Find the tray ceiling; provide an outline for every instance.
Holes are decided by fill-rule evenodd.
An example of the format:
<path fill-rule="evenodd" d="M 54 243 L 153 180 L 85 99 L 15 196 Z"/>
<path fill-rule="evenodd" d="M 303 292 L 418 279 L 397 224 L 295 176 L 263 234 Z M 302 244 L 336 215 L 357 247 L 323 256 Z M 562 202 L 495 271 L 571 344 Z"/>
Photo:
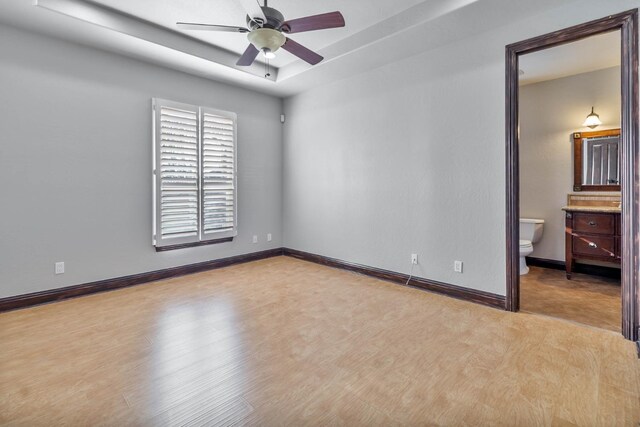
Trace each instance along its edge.
<path fill-rule="evenodd" d="M 286 17 L 293 18 L 336 10 L 341 10 L 347 23 L 347 27 L 292 35 L 293 39 L 325 56 L 325 60 L 315 66 L 311 66 L 285 52 L 280 52 L 272 63 L 271 78 L 264 77 L 264 64 L 257 62 L 251 67 L 237 67 L 235 62 L 248 43 L 243 34 L 180 32 L 174 25 L 178 20 L 242 26 L 245 14 L 239 0 L 94 0 L 1 0 L 0 5 L 0 23 L 68 41 L 120 54 L 214 80 L 225 82 L 284 97 L 333 81 L 351 76 L 494 28 L 570 2 L 574 0 L 511 0 L 507 3 L 488 0 L 325 0 L 321 2 L 286 0 L 271 0 L 268 6 L 278 8 Z"/>

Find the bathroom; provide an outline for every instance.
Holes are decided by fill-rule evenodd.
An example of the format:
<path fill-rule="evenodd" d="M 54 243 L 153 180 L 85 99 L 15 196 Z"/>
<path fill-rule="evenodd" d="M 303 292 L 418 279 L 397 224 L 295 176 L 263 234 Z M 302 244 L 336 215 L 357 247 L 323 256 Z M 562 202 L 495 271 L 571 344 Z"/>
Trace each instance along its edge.
<path fill-rule="evenodd" d="M 616 31 L 521 56 L 519 67 L 519 131 L 520 269 L 520 307 L 522 311 L 558 318 L 619 333 L 621 329 L 620 244 L 620 163 L 618 146 L 620 137 L 621 83 L 620 32 Z"/>

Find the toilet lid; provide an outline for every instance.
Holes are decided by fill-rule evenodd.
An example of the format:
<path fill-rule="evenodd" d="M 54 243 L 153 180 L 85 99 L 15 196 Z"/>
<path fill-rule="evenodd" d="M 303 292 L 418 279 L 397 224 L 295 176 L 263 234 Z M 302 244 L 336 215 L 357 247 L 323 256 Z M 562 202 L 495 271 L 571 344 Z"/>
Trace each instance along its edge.
<path fill-rule="evenodd" d="M 519 240 L 519 244 L 520 248 L 526 247 L 530 247 L 532 246 L 532 242 L 529 240 Z"/>

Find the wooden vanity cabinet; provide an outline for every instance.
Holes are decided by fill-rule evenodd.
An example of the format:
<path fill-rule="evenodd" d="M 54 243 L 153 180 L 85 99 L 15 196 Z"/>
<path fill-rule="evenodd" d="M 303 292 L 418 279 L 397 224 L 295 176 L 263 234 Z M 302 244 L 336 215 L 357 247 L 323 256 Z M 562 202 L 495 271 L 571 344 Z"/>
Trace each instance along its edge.
<path fill-rule="evenodd" d="M 576 259 L 582 259 L 615 263 L 620 265 L 621 259 L 620 239 L 621 231 L 620 213 L 614 212 L 591 212 L 566 210 L 566 271 L 567 279 L 570 279 Z"/>

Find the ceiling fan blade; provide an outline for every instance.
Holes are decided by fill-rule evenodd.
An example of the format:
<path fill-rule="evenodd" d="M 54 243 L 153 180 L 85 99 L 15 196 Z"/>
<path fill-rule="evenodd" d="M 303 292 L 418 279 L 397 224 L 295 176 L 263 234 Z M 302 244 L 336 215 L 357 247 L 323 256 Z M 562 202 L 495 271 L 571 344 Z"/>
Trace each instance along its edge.
<path fill-rule="evenodd" d="M 257 19 L 261 21 L 260 24 L 261 26 L 268 21 L 261 7 L 257 0 L 239 0 L 242 6 L 246 11 L 248 16 L 252 18 L 255 21 Z"/>
<path fill-rule="evenodd" d="M 213 31 L 230 32 L 247 33 L 251 31 L 246 28 L 240 27 L 219 25 L 196 23 L 177 22 L 176 24 L 178 28 L 186 30 L 196 30 Z"/>
<path fill-rule="evenodd" d="M 340 27 L 345 27 L 345 21 L 343 15 L 338 11 L 327 13 L 290 20 L 283 23 L 281 27 L 282 31 L 286 33 L 295 33 Z"/>
<path fill-rule="evenodd" d="M 323 60 L 324 58 L 318 54 L 290 39 L 286 37 L 286 40 L 282 48 L 296 56 L 312 65 L 315 65 Z"/>
<path fill-rule="evenodd" d="M 259 52 L 257 48 L 255 48 L 253 44 L 249 44 L 249 45 L 237 62 L 236 65 L 243 66 L 249 66 L 253 63 Z"/>

